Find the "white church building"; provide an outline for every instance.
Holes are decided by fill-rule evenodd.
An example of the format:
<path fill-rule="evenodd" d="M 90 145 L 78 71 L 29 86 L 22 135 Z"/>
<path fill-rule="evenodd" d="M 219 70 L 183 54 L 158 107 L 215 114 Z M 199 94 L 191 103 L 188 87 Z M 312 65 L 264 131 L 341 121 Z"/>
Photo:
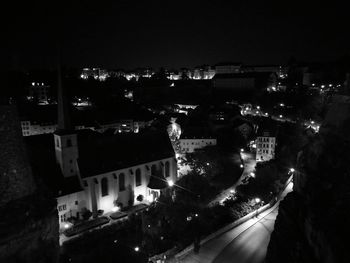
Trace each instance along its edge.
<path fill-rule="evenodd" d="M 73 130 L 69 120 L 68 103 L 63 95 L 62 87 L 59 87 L 58 106 L 58 130 L 53 134 L 48 134 L 25 137 L 26 142 L 30 153 L 33 170 L 48 187 L 57 199 L 57 206 L 60 228 L 64 229 L 69 218 L 81 219 L 83 214 L 88 210 L 94 215 L 114 212 L 118 209 L 128 207 L 142 203 L 149 203 L 155 200 L 159 195 L 168 191 L 170 185 L 177 181 L 177 164 L 174 152 L 167 131 L 161 132 L 133 133 L 110 135 L 103 134 L 89 130 Z"/>

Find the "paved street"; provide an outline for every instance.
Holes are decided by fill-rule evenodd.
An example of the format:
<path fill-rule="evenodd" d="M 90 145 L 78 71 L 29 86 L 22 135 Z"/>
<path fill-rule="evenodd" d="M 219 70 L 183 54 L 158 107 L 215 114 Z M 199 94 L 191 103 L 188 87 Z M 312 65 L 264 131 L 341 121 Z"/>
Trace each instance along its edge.
<path fill-rule="evenodd" d="M 194 254 L 193 252 L 189 253 L 181 262 L 192 262 L 209 263 L 213 262 L 218 263 L 233 262 L 246 263 L 259 263 L 264 261 L 265 256 L 271 233 L 273 230 L 276 217 L 278 213 L 278 209 L 279 201 L 273 207 L 260 214 L 257 218 L 253 218 L 239 226 L 209 241 L 202 246 L 198 254 Z M 290 183 L 283 193 L 281 199 L 283 199 L 292 189 L 292 183 Z"/>
<path fill-rule="evenodd" d="M 243 153 L 241 153 L 241 158 L 243 159 L 244 165 L 244 169 L 241 176 L 237 182 L 231 187 L 223 191 L 212 200 L 209 204 L 209 206 L 215 205 L 216 203 L 220 202 L 230 195 L 230 191 L 235 189 L 239 184 L 241 184 L 242 179 L 249 175 L 251 173 L 250 172 L 254 171 L 256 163 L 255 159 L 255 155 L 251 153 L 245 152 Z"/>

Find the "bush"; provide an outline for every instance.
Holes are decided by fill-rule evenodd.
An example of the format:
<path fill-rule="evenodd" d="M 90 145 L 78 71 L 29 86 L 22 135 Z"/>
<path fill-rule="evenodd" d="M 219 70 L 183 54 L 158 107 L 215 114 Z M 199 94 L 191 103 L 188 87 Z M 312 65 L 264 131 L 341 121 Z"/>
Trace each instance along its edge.
<path fill-rule="evenodd" d="M 82 218 L 85 220 L 87 220 L 91 218 L 92 214 L 92 212 L 90 210 L 86 209 L 82 211 Z"/>
<path fill-rule="evenodd" d="M 136 199 L 137 201 L 142 202 L 144 198 L 143 195 L 138 195 Z"/>

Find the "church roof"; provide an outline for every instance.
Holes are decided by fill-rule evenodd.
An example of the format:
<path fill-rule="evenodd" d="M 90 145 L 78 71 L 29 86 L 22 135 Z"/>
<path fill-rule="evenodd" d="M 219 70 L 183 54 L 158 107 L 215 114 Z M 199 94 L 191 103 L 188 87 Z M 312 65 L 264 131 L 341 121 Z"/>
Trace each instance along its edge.
<path fill-rule="evenodd" d="M 226 73 L 217 74 L 213 77 L 214 81 L 216 79 L 240 79 L 244 78 L 259 79 L 266 79 L 270 77 L 273 72 L 247 72 L 243 73 L 234 73 L 224 74 Z"/>
<path fill-rule="evenodd" d="M 95 133 L 83 138 L 78 136 L 79 154 L 79 158 L 78 162 L 81 175 L 83 178 L 130 167 L 141 164 L 166 158 L 174 157 L 175 154 L 168 135 L 166 132 L 156 132 L 150 131 L 146 133 L 131 133 L 112 135 L 108 135 Z"/>
<path fill-rule="evenodd" d="M 145 163 L 175 156 L 170 140 L 166 132 L 151 132 L 137 134 L 133 133 L 112 135 L 101 134 L 90 130 L 79 130 L 77 134 L 79 150 L 79 156 L 78 163 L 81 177 L 84 178 L 125 168 Z M 78 177 L 74 177 L 64 178 L 55 159 L 54 140 L 52 134 L 43 134 L 45 135 L 29 136 L 24 138 L 29 152 L 30 160 L 33 170 L 35 176 L 57 195 L 61 195 L 82 191 Z"/>

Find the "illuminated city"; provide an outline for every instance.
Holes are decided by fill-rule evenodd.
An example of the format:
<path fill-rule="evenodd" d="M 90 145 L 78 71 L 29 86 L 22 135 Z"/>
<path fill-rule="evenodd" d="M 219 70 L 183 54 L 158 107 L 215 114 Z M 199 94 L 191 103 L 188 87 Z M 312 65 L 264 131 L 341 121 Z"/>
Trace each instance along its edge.
<path fill-rule="evenodd" d="M 145 1 L 84 2 L 58 3 L 31 1 L 11 3 L 5 21 L 5 46 L 1 50 L 0 133 L 0 263 L 11 263 L 130 263 L 224 263 L 228 262 L 251 263 L 349 263 L 348 255 L 350 171 L 350 40 L 348 36 L 349 15 L 346 7 L 335 3 L 283 3 L 231 1 L 180 1 L 171 3 L 155 0 Z"/>

